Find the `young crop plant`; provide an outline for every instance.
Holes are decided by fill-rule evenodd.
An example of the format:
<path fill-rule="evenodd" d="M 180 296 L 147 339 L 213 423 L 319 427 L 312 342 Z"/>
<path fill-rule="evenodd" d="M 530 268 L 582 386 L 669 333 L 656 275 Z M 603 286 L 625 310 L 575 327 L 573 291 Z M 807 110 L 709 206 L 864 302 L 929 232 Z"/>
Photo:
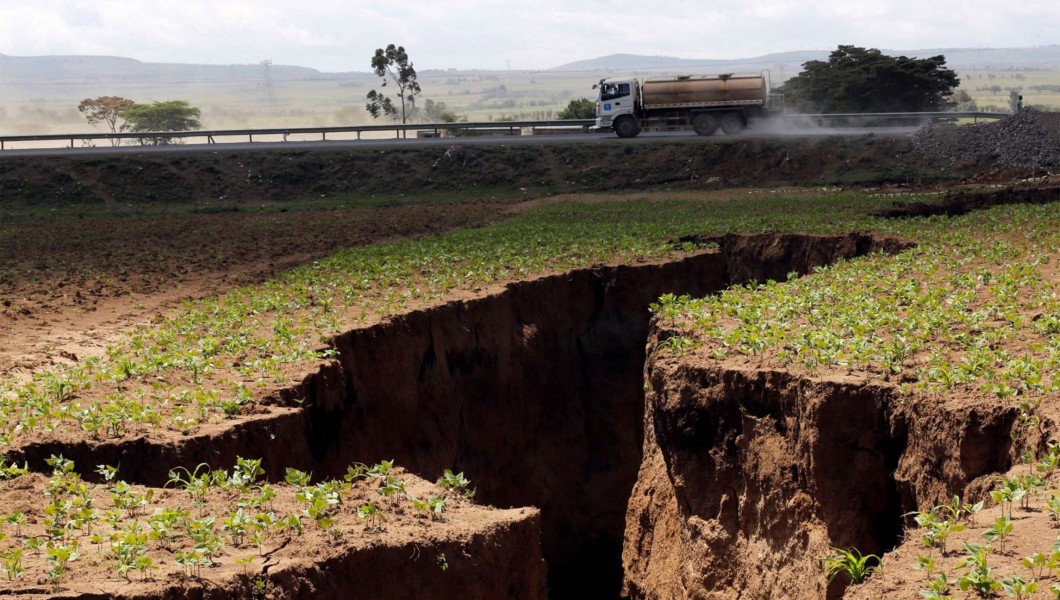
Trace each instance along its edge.
<path fill-rule="evenodd" d="M 914 516 L 914 520 L 924 531 L 921 540 L 924 546 L 930 548 L 938 547 L 943 555 L 947 554 L 946 542 L 951 534 L 964 531 L 966 526 L 957 522 L 962 513 L 959 498 L 955 497 L 953 505 L 942 505 L 933 507 L 930 511 L 920 512 Z M 939 513 L 948 512 L 953 520 L 940 518 Z"/>
<path fill-rule="evenodd" d="M 0 552 L 0 559 L 2 559 L 4 564 L 4 572 L 8 581 L 13 581 L 21 577 L 25 571 L 22 561 L 24 551 L 19 548 L 10 548 L 5 551 Z"/>
<path fill-rule="evenodd" d="M 994 577 L 993 572 L 987 561 L 987 557 L 990 551 L 989 547 L 965 542 L 965 547 L 968 555 L 960 565 L 960 568 L 968 568 L 967 572 L 958 578 L 958 586 L 961 591 L 973 590 L 984 597 L 1002 589 L 1002 584 Z"/>
<path fill-rule="evenodd" d="M 1038 552 L 1030 556 L 1024 557 L 1021 561 L 1024 566 L 1029 570 L 1033 579 L 1041 580 L 1045 574 L 1060 565 L 1057 559 L 1060 559 L 1060 553 L 1054 552 L 1050 555 Z"/>
<path fill-rule="evenodd" d="M 376 533 L 383 531 L 382 524 L 385 519 L 377 505 L 373 503 L 367 503 L 357 508 L 357 517 L 367 522 L 365 531 Z"/>
<path fill-rule="evenodd" d="M 1003 478 L 999 478 L 1000 488 L 990 491 L 990 497 L 1001 509 L 1003 517 L 1005 514 L 1005 505 L 1007 504 L 1009 508 L 1007 518 L 1011 519 L 1013 506 L 1014 502 L 1021 501 L 1027 494 L 1027 490 L 1024 486 L 1022 481 L 1017 477 L 1007 479 Z"/>
<path fill-rule="evenodd" d="M 1037 592 L 1038 588 L 1037 582 L 1033 580 L 1029 581 L 1024 580 L 1020 575 L 1016 574 L 1010 577 L 1001 581 L 1001 587 L 1008 595 L 1013 597 L 1017 600 L 1024 600 L 1031 597 Z"/>
<path fill-rule="evenodd" d="M 446 498 L 443 496 L 430 496 L 424 500 L 422 500 L 409 496 L 414 509 L 426 513 L 432 521 L 438 521 L 442 519 L 442 514 L 445 510 Z"/>
<path fill-rule="evenodd" d="M 81 556 L 77 550 L 77 542 L 69 544 L 51 544 L 47 547 L 46 552 L 48 567 L 46 574 L 48 580 L 57 590 L 61 582 L 62 578 L 65 574 L 70 563 L 78 559 Z"/>
<path fill-rule="evenodd" d="M 828 581 L 833 581 L 841 574 L 845 574 L 852 584 L 858 584 L 871 575 L 880 563 L 880 558 L 874 554 L 863 555 L 856 549 L 847 550 L 833 547 L 834 554 L 821 559 L 824 564 Z M 874 565 L 869 563 L 874 561 Z"/>
<path fill-rule="evenodd" d="M 914 569 L 924 571 L 926 578 L 930 580 L 938 565 L 937 559 L 933 556 L 918 556 L 915 563 L 912 565 Z"/>
<path fill-rule="evenodd" d="M 18 467 L 16 463 L 11 463 L 9 466 L 4 459 L 0 456 L 0 480 L 14 479 L 29 472 L 28 465 L 28 460 L 22 467 Z"/>
<path fill-rule="evenodd" d="M 118 534 L 111 542 L 110 558 L 112 559 L 112 564 L 117 574 L 128 581 L 130 571 L 141 570 L 143 577 L 153 567 L 153 560 L 149 557 L 146 543 L 149 536 L 133 531 L 128 531 L 123 534 Z"/>
<path fill-rule="evenodd" d="M 442 476 L 437 483 L 442 488 L 446 490 L 457 494 L 469 499 L 473 498 L 475 494 L 475 488 L 470 486 L 470 481 L 465 477 L 463 472 L 454 474 L 451 470 L 445 469 Z"/>
<path fill-rule="evenodd" d="M 1060 528 L 1060 496 L 1055 493 L 1050 496 L 1046 503 L 1047 508 L 1055 526 Z"/>
<path fill-rule="evenodd" d="M 920 595 L 927 600 L 952 600 L 953 596 L 950 593 L 952 585 L 946 573 L 941 573 L 935 578 L 929 580 L 927 589 L 921 590 Z"/>
<path fill-rule="evenodd" d="M 989 542 L 998 544 L 998 551 L 1004 555 L 1005 549 L 1005 545 L 1014 528 L 1012 520 L 1006 516 L 1002 516 L 994 522 L 992 526 L 983 533 L 983 537 Z"/>

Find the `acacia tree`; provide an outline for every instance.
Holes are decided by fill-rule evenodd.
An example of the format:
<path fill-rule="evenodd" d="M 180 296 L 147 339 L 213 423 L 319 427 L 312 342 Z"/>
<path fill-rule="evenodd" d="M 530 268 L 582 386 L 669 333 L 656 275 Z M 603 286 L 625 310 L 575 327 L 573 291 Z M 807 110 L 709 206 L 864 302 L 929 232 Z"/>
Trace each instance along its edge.
<path fill-rule="evenodd" d="M 102 96 L 95 98 L 85 98 L 78 104 L 78 111 L 84 114 L 89 124 L 94 125 L 100 123 L 106 123 L 112 133 L 125 130 L 128 124 L 122 123 L 119 127 L 118 122 L 122 117 L 122 113 L 135 105 L 133 100 L 117 96 Z M 120 139 L 110 139 L 112 145 L 116 146 L 120 143 Z"/>
<path fill-rule="evenodd" d="M 803 64 L 804 70 L 777 90 L 784 95 L 785 103 L 803 111 L 827 113 L 860 112 L 923 112 L 940 110 L 951 105 L 951 98 L 960 81 L 955 72 L 945 67 L 945 57 L 940 55 L 922 59 L 886 56 L 879 49 L 868 49 L 847 45 L 841 45 L 829 55 L 828 61 L 810 61 Z"/>
<path fill-rule="evenodd" d="M 385 49 L 377 49 L 371 61 L 373 72 L 382 79 L 381 87 L 385 87 L 391 82 L 397 89 L 397 96 L 400 102 L 400 111 L 390 98 L 372 89 L 367 95 L 368 102 L 366 108 L 373 118 L 378 118 L 381 114 L 395 118 L 400 118 L 401 123 L 405 124 L 410 116 L 415 105 L 415 100 L 421 91 L 415 70 L 404 48 L 391 44 Z"/>
<path fill-rule="evenodd" d="M 145 104 L 136 104 L 120 114 L 127 122 L 128 130 L 135 132 L 188 131 L 202 128 L 199 119 L 201 112 L 199 108 L 193 107 L 183 100 L 174 100 L 170 101 L 157 101 L 149 105 Z M 173 138 L 166 137 L 150 138 L 150 142 L 157 145 L 173 143 Z"/>

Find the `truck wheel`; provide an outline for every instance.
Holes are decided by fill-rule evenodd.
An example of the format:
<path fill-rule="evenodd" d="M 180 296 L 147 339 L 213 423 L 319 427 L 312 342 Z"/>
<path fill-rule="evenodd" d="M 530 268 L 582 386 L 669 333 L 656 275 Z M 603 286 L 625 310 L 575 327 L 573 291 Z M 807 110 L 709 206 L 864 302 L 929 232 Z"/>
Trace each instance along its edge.
<path fill-rule="evenodd" d="M 693 120 L 693 128 L 696 134 L 703 136 L 708 136 L 714 133 L 718 126 L 718 121 L 713 115 L 707 114 L 698 114 Z"/>
<path fill-rule="evenodd" d="M 733 135 L 737 134 L 743 130 L 745 126 L 744 119 L 737 113 L 731 112 L 724 115 L 721 120 L 721 127 L 726 135 Z"/>
<path fill-rule="evenodd" d="M 634 137 L 640 133 L 640 128 L 637 122 L 631 117 L 626 116 L 619 119 L 613 126 L 616 133 L 619 137 L 626 138 Z"/>

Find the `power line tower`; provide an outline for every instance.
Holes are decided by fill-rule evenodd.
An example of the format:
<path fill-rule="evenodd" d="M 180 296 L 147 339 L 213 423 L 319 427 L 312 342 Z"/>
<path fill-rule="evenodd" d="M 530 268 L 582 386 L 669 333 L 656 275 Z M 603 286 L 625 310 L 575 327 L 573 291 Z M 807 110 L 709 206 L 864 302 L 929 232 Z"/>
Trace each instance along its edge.
<path fill-rule="evenodd" d="M 263 59 L 260 63 L 263 69 L 265 98 L 271 113 L 275 110 L 275 102 L 272 76 L 271 71 L 272 59 Z"/>

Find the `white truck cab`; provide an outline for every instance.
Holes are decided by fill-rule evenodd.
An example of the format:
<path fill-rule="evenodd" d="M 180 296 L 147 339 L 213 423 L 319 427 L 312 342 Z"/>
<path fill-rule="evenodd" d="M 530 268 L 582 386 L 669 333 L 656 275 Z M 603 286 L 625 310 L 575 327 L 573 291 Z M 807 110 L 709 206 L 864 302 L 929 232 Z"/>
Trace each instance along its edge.
<path fill-rule="evenodd" d="M 604 79 L 596 86 L 599 90 L 598 100 L 596 104 L 596 122 L 594 128 L 599 129 L 610 129 L 617 116 L 628 114 L 633 115 L 635 106 L 637 85 L 635 80 L 608 80 Z"/>

